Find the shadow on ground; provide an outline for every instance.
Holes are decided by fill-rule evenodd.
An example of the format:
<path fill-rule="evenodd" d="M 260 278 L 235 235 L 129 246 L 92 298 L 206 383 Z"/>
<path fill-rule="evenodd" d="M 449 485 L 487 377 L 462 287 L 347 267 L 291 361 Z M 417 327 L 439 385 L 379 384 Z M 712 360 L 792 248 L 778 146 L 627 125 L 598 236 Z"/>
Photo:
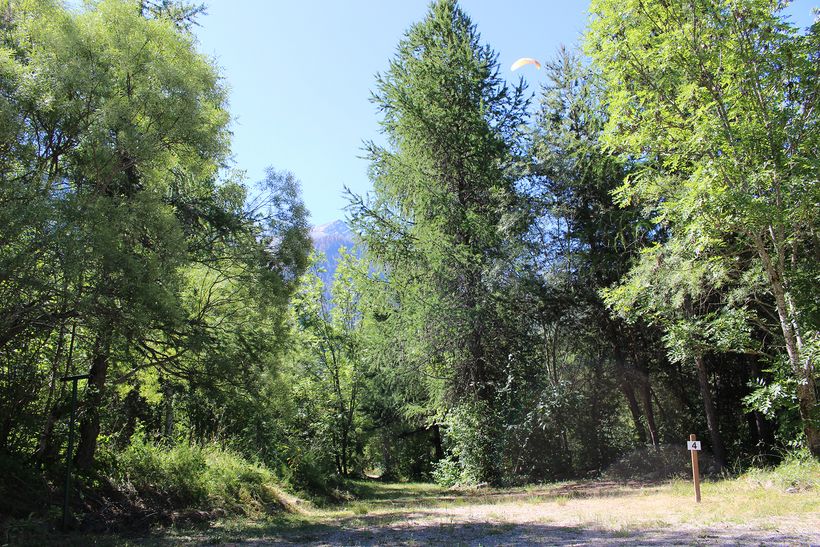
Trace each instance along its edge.
<path fill-rule="evenodd" d="M 540 524 L 442 523 L 414 525 L 410 521 L 401 526 L 386 525 L 372 520 L 370 526 L 362 522 L 357 526 L 342 523 L 332 526 L 318 526 L 291 534 L 278 534 L 261 528 L 255 536 L 251 530 L 245 530 L 239 544 L 247 546 L 314 545 L 331 547 L 353 545 L 373 546 L 378 545 L 479 545 L 483 546 L 506 545 L 698 545 L 795 545 L 806 544 L 806 538 L 793 535 L 781 535 L 764 537 L 757 531 L 727 533 L 714 530 L 671 531 L 667 530 L 611 531 Z M 221 541 L 231 542 L 227 537 Z"/>
<path fill-rule="evenodd" d="M 423 505 L 433 507 L 439 505 L 463 502 L 468 503 L 499 503 L 524 499 L 544 501 L 559 498 L 568 498 L 579 499 L 597 497 L 617 497 L 634 495 L 636 489 L 657 486 L 658 483 L 641 482 L 585 481 L 538 487 L 534 487 L 496 491 L 492 489 L 460 489 L 428 491 L 419 491 L 409 487 L 404 488 L 391 485 L 389 489 L 379 484 L 358 483 L 352 490 L 358 501 L 366 503 L 368 507 L 375 508 L 383 507 L 392 509 Z M 348 502 L 338 507 L 351 504 Z"/>

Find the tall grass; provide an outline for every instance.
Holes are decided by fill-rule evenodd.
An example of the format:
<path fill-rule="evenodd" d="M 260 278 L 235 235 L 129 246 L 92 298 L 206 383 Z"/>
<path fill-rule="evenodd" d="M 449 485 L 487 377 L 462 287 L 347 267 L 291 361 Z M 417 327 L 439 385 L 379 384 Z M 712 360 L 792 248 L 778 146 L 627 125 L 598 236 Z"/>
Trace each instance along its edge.
<path fill-rule="evenodd" d="M 820 489 L 820 461 L 812 457 L 808 450 L 790 452 L 776 468 L 752 468 L 741 475 L 738 480 L 747 482 L 753 485 L 792 491 L 813 490 Z"/>
<path fill-rule="evenodd" d="M 158 445 L 136 438 L 132 444 L 117 456 L 111 479 L 120 490 L 133 492 L 148 503 L 176 509 L 194 508 L 204 510 L 221 509 L 228 513 L 249 515 L 292 508 L 294 499 L 284 492 L 274 474 L 263 466 L 250 462 L 234 452 L 216 445 L 201 446 L 182 444 L 171 446 Z"/>

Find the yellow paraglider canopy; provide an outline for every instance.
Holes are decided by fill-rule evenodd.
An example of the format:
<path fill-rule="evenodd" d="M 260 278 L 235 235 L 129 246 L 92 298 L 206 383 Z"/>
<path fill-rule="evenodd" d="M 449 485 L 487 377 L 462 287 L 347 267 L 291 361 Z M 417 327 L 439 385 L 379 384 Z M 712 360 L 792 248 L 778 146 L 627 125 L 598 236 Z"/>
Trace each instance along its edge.
<path fill-rule="evenodd" d="M 535 59 L 531 58 L 520 58 L 513 63 L 511 67 L 511 71 L 514 71 L 523 66 L 529 64 L 535 65 L 537 69 L 541 68 L 540 62 Z"/>

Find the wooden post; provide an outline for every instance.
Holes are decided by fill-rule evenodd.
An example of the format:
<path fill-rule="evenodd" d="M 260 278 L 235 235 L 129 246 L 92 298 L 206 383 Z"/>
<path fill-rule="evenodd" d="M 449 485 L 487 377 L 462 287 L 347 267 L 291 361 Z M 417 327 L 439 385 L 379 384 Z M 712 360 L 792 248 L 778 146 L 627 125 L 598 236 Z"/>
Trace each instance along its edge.
<path fill-rule="evenodd" d="M 694 487 L 696 502 L 701 503 L 700 480 L 698 460 L 698 450 L 694 450 L 690 450 L 691 456 L 692 467 Z M 689 441 L 696 441 L 697 439 L 695 434 L 690 434 Z"/>

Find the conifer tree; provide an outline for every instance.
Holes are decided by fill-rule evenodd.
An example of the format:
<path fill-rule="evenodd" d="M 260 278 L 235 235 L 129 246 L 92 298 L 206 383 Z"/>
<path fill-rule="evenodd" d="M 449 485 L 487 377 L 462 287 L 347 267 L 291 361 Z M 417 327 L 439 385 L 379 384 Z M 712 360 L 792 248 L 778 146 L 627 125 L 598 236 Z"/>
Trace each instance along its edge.
<path fill-rule="evenodd" d="M 389 146 L 369 145 L 374 193 L 372 199 L 355 201 L 350 211 L 372 257 L 383 266 L 396 294 L 384 329 L 406 343 L 405 362 L 431 381 L 431 401 L 438 412 L 460 409 L 456 414 L 471 413 L 475 419 L 463 420 L 475 426 L 473 441 L 456 448 L 470 478 L 482 481 L 498 480 L 497 459 L 498 447 L 496 398 L 509 357 L 505 342 L 513 338 L 501 334 L 507 326 L 498 309 L 507 284 L 514 278 L 515 253 L 526 220 L 515 185 L 520 176 L 516 161 L 525 106 L 522 86 L 510 90 L 499 76 L 496 54 L 482 43 L 475 27 L 453 0 L 433 2 L 427 17 L 407 32 L 387 73 L 378 78 L 374 100 L 383 114 L 382 126 Z"/>

